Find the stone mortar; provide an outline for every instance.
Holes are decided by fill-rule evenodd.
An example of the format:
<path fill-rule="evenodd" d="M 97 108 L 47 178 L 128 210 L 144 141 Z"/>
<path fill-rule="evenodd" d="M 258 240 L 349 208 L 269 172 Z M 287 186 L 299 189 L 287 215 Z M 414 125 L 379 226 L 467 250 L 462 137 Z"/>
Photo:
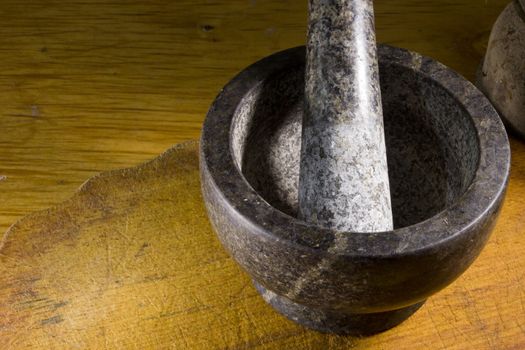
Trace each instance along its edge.
<path fill-rule="evenodd" d="M 510 164 L 510 151 L 507 136 L 498 115 L 485 96 L 461 76 L 433 60 L 402 49 L 380 46 L 379 63 L 393 213 L 395 230 L 388 232 L 367 233 L 343 232 L 316 226 L 297 219 L 301 128 L 304 98 L 305 48 L 295 48 L 267 57 L 243 71 L 223 89 L 211 107 L 203 127 L 200 156 L 202 189 L 210 220 L 225 248 L 250 275 L 263 298 L 285 316 L 308 327 L 321 331 L 364 335 L 377 333 L 397 325 L 418 309 L 427 298 L 452 282 L 471 265 L 485 244 L 497 217 L 506 191 Z"/>
<path fill-rule="evenodd" d="M 499 112 L 509 129 L 525 138 L 525 0 L 515 1 L 509 4 L 501 14 L 493 27 L 490 38 L 486 55 L 478 75 L 477 84 L 487 95 Z"/>

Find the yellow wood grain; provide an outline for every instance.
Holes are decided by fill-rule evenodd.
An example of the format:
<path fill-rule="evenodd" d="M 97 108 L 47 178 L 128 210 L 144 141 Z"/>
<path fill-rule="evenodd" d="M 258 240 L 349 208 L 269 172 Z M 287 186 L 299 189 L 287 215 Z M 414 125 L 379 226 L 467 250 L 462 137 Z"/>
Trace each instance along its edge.
<path fill-rule="evenodd" d="M 338 349 L 525 349 L 525 243 L 522 238 L 523 226 L 523 203 L 511 195 L 492 238 L 479 260 L 455 283 L 429 300 L 426 305 L 405 323 L 385 333 L 369 338 L 342 337 L 309 331 L 277 314 L 258 295 L 249 278 L 223 250 L 208 222 L 200 193 L 197 144 L 189 143 L 174 148 L 157 159 L 138 168 L 101 174 L 87 182 L 74 197 L 54 209 L 30 215 L 12 228 L 4 239 L 0 254 L 0 349 L 42 348 L 59 349 Z M 511 193 L 523 197 L 525 193 L 523 166 L 513 178 Z"/>
<path fill-rule="evenodd" d="M 208 227 L 198 192 L 195 150 L 176 152 L 167 158 L 180 168 L 180 176 L 169 180 L 157 165 L 103 176 L 93 183 L 97 191 L 80 193 L 57 210 L 35 214 L 13 229 L 0 253 L 0 349 L 29 347 L 56 348 L 144 348 L 377 349 L 525 349 L 525 143 L 512 139 L 513 167 L 509 192 L 501 218 L 485 252 L 462 278 L 431 300 L 407 323 L 382 335 L 364 340 L 320 335 L 303 329 L 277 315 L 259 299 L 247 278 L 225 254 Z M 84 180 L 100 171 L 140 164 L 180 141 L 197 138 L 208 107 L 221 87 L 237 72 L 257 59 L 279 50 L 305 43 L 306 2 L 271 0 L 188 1 L 2 0 L 0 4 L 0 232 L 24 215 L 65 201 Z M 484 51 L 490 27 L 507 2 L 486 0 L 425 1 L 417 0 L 376 0 L 378 40 L 411 49 L 436 58 L 472 79 Z"/>
<path fill-rule="evenodd" d="M 61 202 L 86 179 L 99 171 L 135 165 L 153 157 L 177 142 L 198 138 L 203 119 L 211 102 L 220 89 L 234 74 L 255 61 L 278 50 L 304 44 L 306 27 L 306 1 L 257 0 L 158 0 L 154 1 L 120 0 L 1 0 L 0 5 L 0 176 L 6 177 L 0 184 L 0 233 L 24 214 Z M 456 0 L 452 1 L 376 0 L 378 37 L 380 41 L 415 50 L 434 57 L 472 79 L 481 57 L 490 27 L 507 0 Z"/>

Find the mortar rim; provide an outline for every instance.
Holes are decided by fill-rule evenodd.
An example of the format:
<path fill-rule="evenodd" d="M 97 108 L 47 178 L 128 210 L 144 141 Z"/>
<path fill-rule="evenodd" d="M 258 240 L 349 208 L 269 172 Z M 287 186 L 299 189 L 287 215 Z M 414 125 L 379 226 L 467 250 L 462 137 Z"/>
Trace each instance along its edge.
<path fill-rule="evenodd" d="M 244 96 L 255 83 L 286 62 L 304 62 L 305 46 L 290 49 L 274 54 L 259 61 L 241 72 L 224 87 L 212 105 L 205 122 L 201 138 L 201 171 L 208 172 L 211 181 L 232 211 L 236 213 L 239 219 L 250 225 L 254 234 L 260 234 L 279 243 L 312 253 L 329 248 L 344 237 L 344 247 L 333 255 L 353 257 L 395 257 L 434 249 L 455 239 L 478 225 L 485 224 L 499 208 L 507 186 L 510 168 L 510 148 L 505 130 L 497 113 L 486 97 L 471 83 L 451 69 L 432 59 L 410 51 L 385 45 L 379 45 L 380 60 L 388 59 L 389 63 L 404 66 L 432 80 L 451 94 L 461 107 L 465 109 L 474 125 L 479 140 L 480 158 L 474 178 L 470 186 L 455 203 L 441 212 L 419 223 L 391 231 L 374 233 L 340 232 L 314 226 L 283 213 L 269 204 L 251 187 L 236 164 L 231 146 L 231 131 L 237 106 Z M 217 150 L 225 150 L 220 158 Z M 221 129 L 214 126 L 223 125 Z"/>

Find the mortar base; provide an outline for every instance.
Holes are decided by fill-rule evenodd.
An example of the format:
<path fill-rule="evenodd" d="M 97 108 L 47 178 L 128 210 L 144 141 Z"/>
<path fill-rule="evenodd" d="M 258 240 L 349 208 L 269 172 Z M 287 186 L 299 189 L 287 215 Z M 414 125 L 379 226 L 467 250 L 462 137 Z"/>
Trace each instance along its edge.
<path fill-rule="evenodd" d="M 424 301 L 402 309 L 379 313 L 359 314 L 344 313 L 317 309 L 298 304 L 285 297 L 273 293 L 254 281 L 254 285 L 264 300 L 280 313 L 289 319 L 311 329 L 325 333 L 333 333 L 343 335 L 368 336 L 383 332 L 400 324 L 414 314 L 425 302 Z"/>

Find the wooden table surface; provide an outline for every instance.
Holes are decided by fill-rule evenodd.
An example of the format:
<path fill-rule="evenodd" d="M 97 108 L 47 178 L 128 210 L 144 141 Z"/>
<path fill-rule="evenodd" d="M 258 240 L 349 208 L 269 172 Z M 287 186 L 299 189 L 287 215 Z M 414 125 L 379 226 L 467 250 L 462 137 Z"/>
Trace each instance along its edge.
<path fill-rule="evenodd" d="M 0 106 L 0 230 L 4 231 L 17 220 L 29 213 L 55 205 L 67 199 L 85 180 L 101 171 L 132 166 L 153 158 L 173 144 L 199 137 L 201 125 L 210 103 L 223 85 L 235 74 L 249 64 L 276 51 L 305 43 L 306 1 L 256 0 L 201 1 L 73 0 L 3 0 L 0 4 Z M 485 48 L 491 26 L 508 1 L 500 0 L 458 0 L 452 1 L 376 0 L 376 18 L 379 41 L 414 50 L 437 59 L 472 80 Z M 513 170 L 509 193 L 497 232 L 517 237 L 525 230 L 524 199 L 519 193 L 525 188 L 525 142 L 512 138 Z M 515 308 L 508 308 L 490 317 L 507 319 L 516 311 L 516 324 L 501 324 L 501 335 L 513 338 L 501 343 L 493 339 L 484 343 L 488 348 L 512 348 L 511 344 L 525 345 L 525 296 L 520 288 Z M 525 281 L 511 267 L 507 273 L 520 285 Z M 467 342 L 456 348 L 471 349 Z M 495 254 L 490 259 L 505 259 Z"/>

